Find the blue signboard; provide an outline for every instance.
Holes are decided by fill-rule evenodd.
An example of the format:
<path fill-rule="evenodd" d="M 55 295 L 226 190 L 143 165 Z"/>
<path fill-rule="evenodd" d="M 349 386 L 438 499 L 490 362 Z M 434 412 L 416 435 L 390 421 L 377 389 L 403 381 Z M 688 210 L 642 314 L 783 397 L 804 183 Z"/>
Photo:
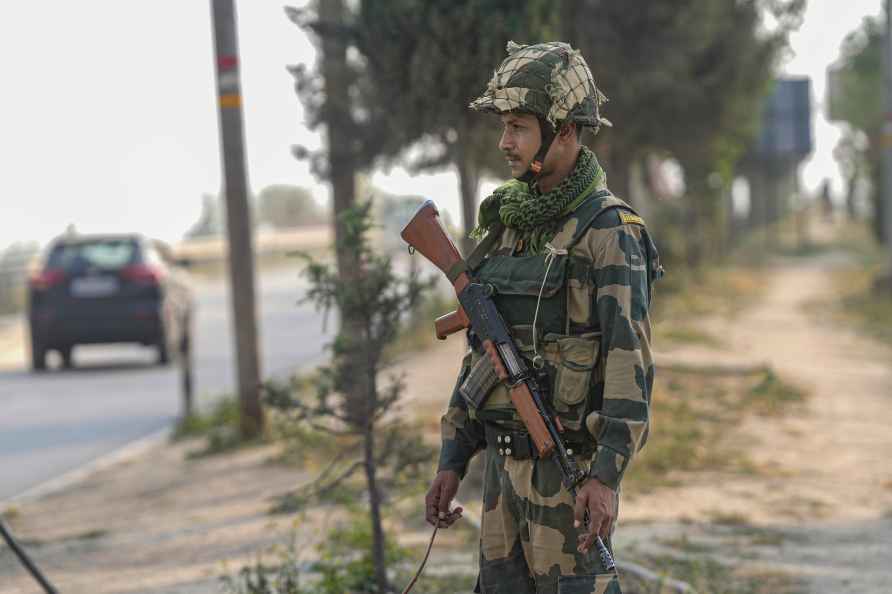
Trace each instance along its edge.
<path fill-rule="evenodd" d="M 761 125 L 756 146 L 757 157 L 768 159 L 783 159 L 802 160 L 812 152 L 811 80 L 806 78 L 777 79 L 771 93 L 766 97 L 762 112 Z"/>

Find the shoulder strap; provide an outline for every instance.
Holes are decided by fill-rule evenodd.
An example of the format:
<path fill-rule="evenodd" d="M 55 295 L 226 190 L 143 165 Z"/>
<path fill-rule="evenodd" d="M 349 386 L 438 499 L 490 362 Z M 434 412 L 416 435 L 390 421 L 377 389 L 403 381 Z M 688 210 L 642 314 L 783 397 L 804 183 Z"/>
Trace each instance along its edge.
<path fill-rule="evenodd" d="M 466 259 L 468 269 L 475 270 L 498 243 L 504 231 L 505 227 L 501 222 L 497 222 L 480 242 Z"/>
<path fill-rule="evenodd" d="M 570 249 L 580 241 L 588 230 L 591 224 L 599 217 L 606 212 L 618 208 L 627 210 L 640 219 L 636 211 L 624 201 L 614 196 L 607 190 L 602 190 L 580 206 L 574 214 L 578 218 L 579 222 L 573 236 L 567 244 L 566 249 Z"/>

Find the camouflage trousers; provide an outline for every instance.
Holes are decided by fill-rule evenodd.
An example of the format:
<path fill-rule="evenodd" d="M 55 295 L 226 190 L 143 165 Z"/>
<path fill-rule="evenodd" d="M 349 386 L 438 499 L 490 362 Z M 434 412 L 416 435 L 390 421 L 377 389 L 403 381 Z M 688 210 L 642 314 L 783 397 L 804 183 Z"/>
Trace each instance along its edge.
<path fill-rule="evenodd" d="M 479 582 L 477 592 L 484 594 L 621 594 L 616 573 L 607 573 L 594 548 L 584 555 L 577 552 L 577 537 L 581 530 L 573 527 L 573 499 L 561 482 L 560 470 L 553 460 L 516 459 L 499 455 L 494 446 L 486 449 L 484 480 L 484 503 L 481 529 Z M 579 459 L 580 464 L 587 464 L 587 460 Z"/>

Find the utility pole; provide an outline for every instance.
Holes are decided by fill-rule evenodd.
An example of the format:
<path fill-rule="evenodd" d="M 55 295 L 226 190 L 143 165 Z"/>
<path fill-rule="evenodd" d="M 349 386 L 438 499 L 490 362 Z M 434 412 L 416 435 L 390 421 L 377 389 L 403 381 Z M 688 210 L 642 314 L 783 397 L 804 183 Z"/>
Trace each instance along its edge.
<path fill-rule="evenodd" d="M 237 380 L 240 408 L 240 429 L 243 437 L 250 438 L 259 435 L 264 429 L 264 417 L 260 402 L 260 366 L 259 362 L 255 296 L 255 281 L 251 214 L 248 203 L 248 188 L 245 158 L 238 44 L 234 0 L 211 0 L 215 46 L 219 117 L 229 253 L 229 267 L 237 361 Z"/>

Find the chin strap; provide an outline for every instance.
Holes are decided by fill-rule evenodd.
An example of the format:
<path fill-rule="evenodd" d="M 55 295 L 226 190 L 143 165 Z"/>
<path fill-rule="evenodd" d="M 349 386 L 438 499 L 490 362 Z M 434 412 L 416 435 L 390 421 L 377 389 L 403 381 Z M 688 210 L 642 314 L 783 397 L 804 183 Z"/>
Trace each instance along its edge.
<path fill-rule="evenodd" d="M 536 154 L 533 158 L 527 171 L 517 179 L 529 185 L 538 178 L 541 173 L 544 161 L 550 147 L 556 136 L 556 132 L 553 126 L 542 116 L 537 116 L 539 124 L 542 140 L 540 147 Z"/>

